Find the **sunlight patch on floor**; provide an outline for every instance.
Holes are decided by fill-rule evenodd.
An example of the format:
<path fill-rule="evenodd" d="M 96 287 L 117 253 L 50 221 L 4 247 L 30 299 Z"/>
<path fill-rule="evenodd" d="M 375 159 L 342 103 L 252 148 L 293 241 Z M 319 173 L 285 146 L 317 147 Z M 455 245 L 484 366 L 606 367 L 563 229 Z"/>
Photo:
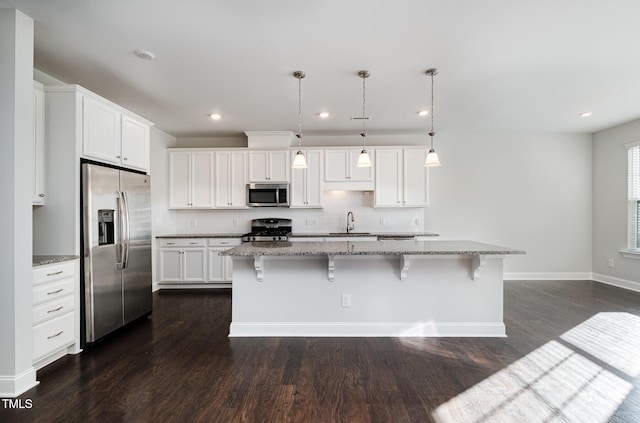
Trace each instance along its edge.
<path fill-rule="evenodd" d="M 619 312 L 601 312 L 560 336 L 561 339 L 577 347 L 585 352 L 632 377 L 640 376 L 640 317 L 629 313 Z"/>
<path fill-rule="evenodd" d="M 605 369 L 573 350 L 556 341 L 550 341 L 502 370 L 436 408 L 431 415 L 437 423 L 480 422 L 580 422 L 605 423 L 633 388 L 632 384 Z"/>

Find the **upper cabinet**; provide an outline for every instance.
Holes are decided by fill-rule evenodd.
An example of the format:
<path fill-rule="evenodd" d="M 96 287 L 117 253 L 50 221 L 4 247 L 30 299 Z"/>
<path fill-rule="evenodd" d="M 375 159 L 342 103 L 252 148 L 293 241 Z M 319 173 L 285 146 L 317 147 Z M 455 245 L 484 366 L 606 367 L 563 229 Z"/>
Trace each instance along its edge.
<path fill-rule="evenodd" d="M 270 151 L 249 151 L 249 182 L 289 182 L 290 162 L 290 154 L 289 150 L 272 150 Z"/>
<path fill-rule="evenodd" d="M 33 123 L 33 152 L 34 156 L 33 165 L 33 181 L 32 204 L 37 205 L 43 205 L 45 202 L 45 165 L 44 160 L 45 154 L 44 150 L 45 146 L 44 126 L 45 122 L 45 97 L 43 85 L 35 81 L 33 83 L 33 110 L 34 114 Z"/>
<path fill-rule="evenodd" d="M 246 151 L 241 151 L 225 150 L 225 151 L 215 151 L 215 200 L 214 204 L 216 208 L 247 208 L 246 190 L 247 170 L 247 155 Z"/>
<path fill-rule="evenodd" d="M 291 173 L 290 208 L 322 208 L 323 188 L 323 155 L 321 150 L 307 150 L 302 152 L 304 153 L 308 167 L 305 169 L 292 169 Z M 298 150 L 291 150 L 292 160 Z"/>
<path fill-rule="evenodd" d="M 360 148 L 350 148 L 346 149 L 326 149 L 324 155 L 324 171 L 325 189 L 340 190 L 374 190 L 374 172 L 373 167 L 358 167 L 356 166 L 361 150 Z M 374 150 L 367 150 L 371 156 L 372 162 L 375 155 Z"/>
<path fill-rule="evenodd" d="M 412 149 L 377 149 L 375 159 L 375 207 L 424 207 L 428 205 L 428 170 L 424 166 L 427 150 L 411 148 Z"/>
<path fill-rule="evenodd" d="M 99 97 L 84 94 L 83 99 L 83 156 L 105 162 L 124 166 L 146 171 L 149 167 L 149 151 L 150 123 L 125 112 L 111 103 Z"/>
<path fill-rule="evenodd" d="M 207 151 L 169 151 L 169 208 L 213 208 L 213 152 Z"/>

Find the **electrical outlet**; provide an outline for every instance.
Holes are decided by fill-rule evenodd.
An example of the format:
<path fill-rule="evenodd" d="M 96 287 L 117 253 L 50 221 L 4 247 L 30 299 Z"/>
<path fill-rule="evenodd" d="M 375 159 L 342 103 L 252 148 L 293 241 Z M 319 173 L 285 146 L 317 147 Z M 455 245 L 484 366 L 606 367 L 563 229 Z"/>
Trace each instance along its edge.
<path fill-rule="evenodd" d="M 318 226 L 318 220 L 314 218 L 308 218 L 310 219 L 306 219 L 306 225 L 309 226 Z"/>
<path fill-rule="evenodd" d="M 193 218 L 190 222 L 190 226 L 193 228 L 197 226 L 197 221 L 194 219 Z"/>
<path fill-rule="evenodd" d="M 414 217 L 414 225 L 419 226 L 420 224 L 420 218 L 418 217 Z"/>
<path fill-rule="evenodd" d="M 613 268 L 615 267 L 615 264 L 613 259 L 608 259 L 607 262 L 608 267 Z"/>
<path fill-rule="evenodd" d="M 381 217 L 380 220 L 380 225 L 382 226 L 386 225 L 386 219 L 383 217 Z"/>
<path fill-rule="evenodd" d="M 342 294 L 342 307 L 345 308 L 350 308 L 351 306 L 351 298 L 350 294 Z"/>
<path fill-rule="evenodd" d="M 233 226 L 236 227 L 238 226 L 238 219 L 233 219 Z"/>

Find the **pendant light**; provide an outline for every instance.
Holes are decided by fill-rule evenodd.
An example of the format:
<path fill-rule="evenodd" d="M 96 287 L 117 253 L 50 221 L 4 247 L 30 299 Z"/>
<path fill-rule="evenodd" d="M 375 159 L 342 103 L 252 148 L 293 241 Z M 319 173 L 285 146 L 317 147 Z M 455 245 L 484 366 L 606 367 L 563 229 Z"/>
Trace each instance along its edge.
<path fill-rule="evenodd" d="M 431 130 L 428 134 L 430 138 L 430 149 L 427 155 L 424 166 L 427 167 L 436 167 L 441 166 L 438 156 L 433 146 L 434 136 L 435 136 L 434 125 L 434 76 L 438 74 L 438 70 L 435 68 L 431 68 L 426 71 L 427 74 L 431 76 Z"/>
<path fill-rule="evenodd" d="M 296 135 L 298 139 L 298 150 L 294 158 L 292 166 L 293 169 L 306 169 L 308 166 L 304 155 L 301 150 L 301 143 L 303 135 L 302 130 L 302 123 L 301 90 L 301 81 L 306 75 L 306 73 L 302 71 L 295 71 L 293 74 L 294 77 L 298 79 L 298 131 Z"/>
<path fill-rule="evenodd" d="M 370 119 L 365 115 L 366 107 L 366 85 L 365 81 L 370 75 L 370 71 L 363 70 L 358 72 L 358 75 L 362 78 L 363 86 L 363 99 L 362 116 L 361 118 L 363 126 L 362 132 L 360 134 L 363 140 L 363 146 L 357 162 L 356 167 L 371 167 L 372 165 L 370 157 L 366 149 L 366 144 L 365 142 L 367 134 L 366 129 L 366 120 Z"/>

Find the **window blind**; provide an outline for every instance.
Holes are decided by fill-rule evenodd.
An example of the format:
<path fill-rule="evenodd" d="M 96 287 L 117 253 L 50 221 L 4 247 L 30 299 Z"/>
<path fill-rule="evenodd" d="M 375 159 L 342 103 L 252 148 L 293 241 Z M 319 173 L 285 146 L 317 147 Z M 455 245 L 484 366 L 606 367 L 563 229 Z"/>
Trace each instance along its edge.
<path fill-rule="evenodd" d="M 640 141 L 626 146 L 628 149 L 628 244 L 629 250 L 640 250 Z"/>

